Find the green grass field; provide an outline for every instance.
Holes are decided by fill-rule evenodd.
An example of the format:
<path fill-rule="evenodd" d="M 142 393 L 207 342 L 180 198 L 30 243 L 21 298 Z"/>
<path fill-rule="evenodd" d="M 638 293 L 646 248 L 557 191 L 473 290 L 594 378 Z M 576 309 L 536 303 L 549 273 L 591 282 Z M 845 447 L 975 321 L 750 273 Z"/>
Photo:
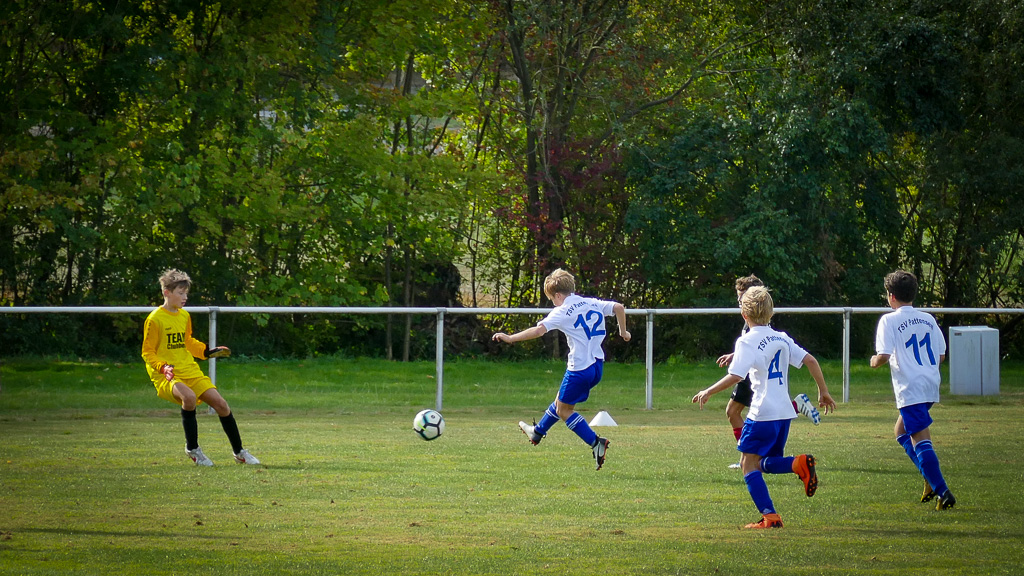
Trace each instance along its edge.
<path fill-rule="evenodd" d="M 1000 397 L 952 397 L 944 386 L 943 402 L 933 410 L 935 447 L 960 504 L 943 513 L 918 502 L 922 481 L 893 439 L 894 408 L 886 371 L 854 367 L 850 401 L 815 428 L 805 418 L 794 422 L 788 452 L 813 452 L 819 460 L 820 487 L 815 497 L 807 499 L 796 476 L 767 476 L 768 485 L 786 527 L 766 532 L 740 529 L 758 518 L 738 471 L 726 467 L 738 457 L 723 413 L 728 394 L 716 395 L 703 412 L 689 404 L 691 395 L 723 374 L 713 363 L 659 365 L 655 370 L 654 411 L 644 410 L 644 366 L 608 364 L 604 380 L 580 411 L 587 417 L 607 409 L 621 426 L 597 429 L 612 440 L 605 469 L 595 473 L 589 449 L 560 425 L 536 448 L 517 430 L 516 421 L 536 418 L 553 397 L 565 365 L 560 362 L 450 362 L 445 369 L 445 436 L 434 442 L 422 442 L 409 428 L 416 410 L 434 405 L 434 364 L 330 359 L 273 362 L 229 360 L 218 364 L 219 387 L 233 407 L 247 447 L 265 463 L 255 468 L 235 465 L 215 415 L 200 416 L 200 442 L 217 467 L 199 470 L 186 459 L 177 408 L 155 397 L 142 366 L 7 358 L 0 367 L 0 574 L 611 574 L 1021 574 L 1024 557 L 1024 482 L 1018 445 L 1024 429 L 1024 364 L 1003 364 Z M 792 392 L 814 390 L 806 369 L 792 372 Z M 824 365 L 835 398 L 842 398 L 838 362 Z"/>

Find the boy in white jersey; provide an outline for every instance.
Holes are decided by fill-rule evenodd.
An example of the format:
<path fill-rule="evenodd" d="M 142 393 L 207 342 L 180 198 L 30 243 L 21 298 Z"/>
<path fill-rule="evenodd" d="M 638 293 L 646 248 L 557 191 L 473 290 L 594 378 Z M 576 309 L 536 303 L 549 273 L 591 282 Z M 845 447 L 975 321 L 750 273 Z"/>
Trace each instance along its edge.
<path fill-rule="evenodd" d="M 819 405 L 828 413 L 834 411 L 836 404 L 829 394 L 819 363 L 786 334 L 775 330 L 768 325 L 774 312 L 773 301 L 766 287 L 758 286 L 747 289 L 740 302 L 742 315 L 750 330 L 736 341 L 734 355 L 726 376 L 710 387 L 697 393 L 691 400 L 702 408 L 710 396 L 733 386 L 747 375 L 750 379 L 753 395 L 737 448 L 741 453 L 741 466 L 749 494 L 762 516 L 761 521 L 744 526 L 751 529 L 780 528 L 784 525 L 775 508 L 763 478 L 763 473 L 776 474 L 795 473 L 803 481 L 806 496 L 814 496 L 818 483 L 814 455 L 805 454 L 794 457 L 783 457 L 791 421 L 797 416 L 790 398 L 788 372 L 789 366 L 806 365 L 818 388 Z"/>
<path fill-rule="evenodd" d="M 228 347 L 207 348 L 205 344 L 193 337 L 190 316 L 184 309 L 191 283 L 189 276 L 182 271 L 171 269 L 164 272 L 159 279 L 164 300 L 163 305 L 152 311 L 145 321 L 142 355 L 158 396 L 181 406 L 181 415 L 186 441 L 185 453 L 197 466 L 213 466 L 213 462 L 204 454 L 198 443 L 198 428 L 195 409 L 200 401 L 205 402 L 218 413 L 222 426 L 230 441 L 236 461 L 243 464 L 260 464 L 259 460 L 243 448 L 238 428 L 230 408 L 210 379 L 202 371 L 195 359 L 217 358 L 231 356 Z"/>
<path fill-rule="evenodd" d="M 918 289 L 917 278 L 909 272 L 898 270 L 886 276 L 884 280 L 888 304 L 895 310 L 881 317 L 876 332 L 876 354 L 870 358 L 870 365 L 873 369 L 889 363 L 899 416 L 895 426 L 896 439 L 926 480 L 921 502 L 927 502 L 937 497 L 936 510 L 951 508 L 957 502 L 942 476 L 938 459 L 932 446 L 929 427 L 932 422 L 929 411 L 932 404 L 939 401 L 940 363 L 945 359 L 946 343 L 933 315 L 912 308 Z"/>
<path fill-rule="evenodd" d="M 627 343 L 632 337 L 626 329 L 624 305 L 615 302 L 575 295 L 575 279 L 569 272 L 558 268 L 545 279 L 544 292 L 556 307 L 535 326 L 511 335 L 500 332 L 493 334 L 493 340 L 510 343 L 538 338 L 551 330 L 558 329 L 566 335 L 569 348 L 566 372 L 555 400 L 546 410 L 539 423 L 532 426 L 520 421 L 518 426 L 536 446 L 546 435 L 551 426 L 561 420 L 591 448 L 598 471 L 602 467 L 609 441 L 597 436 L 583 417 L 575 411 L 575 405 L 587 401 L 591 389 L 599 383 L 602 376 L 604 355 L 601 345 L 605 336 L 605 316 L 615 315 L 619 334 Z"/>

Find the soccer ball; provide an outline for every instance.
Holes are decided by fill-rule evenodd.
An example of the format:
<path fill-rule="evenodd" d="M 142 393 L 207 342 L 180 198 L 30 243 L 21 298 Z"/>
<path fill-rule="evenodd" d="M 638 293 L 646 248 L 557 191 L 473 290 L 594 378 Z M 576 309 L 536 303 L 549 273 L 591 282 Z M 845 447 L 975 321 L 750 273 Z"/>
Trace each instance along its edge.
<path fill-rule="evenodd" d="M 443 434 L 445 427 L 445 423 L 441 414 L 435 410 L 425 409 L 416 414 L 413 423 L 413 430 L 423 439 L 428 441 L 433 440 L 439 437 Z"/>

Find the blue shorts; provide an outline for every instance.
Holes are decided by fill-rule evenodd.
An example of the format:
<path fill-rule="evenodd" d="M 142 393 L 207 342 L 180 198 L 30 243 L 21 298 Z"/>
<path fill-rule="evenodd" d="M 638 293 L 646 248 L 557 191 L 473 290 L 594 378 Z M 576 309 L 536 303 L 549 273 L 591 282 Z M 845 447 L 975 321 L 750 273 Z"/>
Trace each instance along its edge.
<path fill-rule="evenodd" d="M 784 456 L 784 451 L 790 429 L 791 419 L 760 422 L 747 419 L 744 423 L 739 441 L 736 449 L 743 453 L 755 454 L 764 457 L 779 457 Z"/>
<path fill-rule="evenodd" d="M 899 409 L 907 434 L 913 435 L 928 428 L 933 421 L 930 415 L 929 411 L 933 403 L 927 402 L 903 407 Z"/>
<path fill-rule="evenodd" d="M 557 396 L 558 400 L 565 404 L 575 405 L 584 402 L 588 399 L 590 390 L 600 382 L 603 372 L 603 361 L 599 359 L 588 368 L 578 371 L 566 371 Z"/>

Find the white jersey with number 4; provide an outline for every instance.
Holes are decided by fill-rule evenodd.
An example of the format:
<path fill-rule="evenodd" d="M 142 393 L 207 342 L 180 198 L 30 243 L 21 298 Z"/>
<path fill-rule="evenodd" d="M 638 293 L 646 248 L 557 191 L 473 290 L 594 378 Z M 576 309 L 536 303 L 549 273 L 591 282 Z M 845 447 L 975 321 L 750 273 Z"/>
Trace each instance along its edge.
<path fill-rule="evenodd" d="M 554 309 L 537 324 L 542 325 L 549 331 L 557 329 L 563 332 L 566 336 L 569 348 L 567 368 L 570 372 L 583 370 L 594 364 L 597 359 L 605 359 L 602 344 L 606 334 L 605 317 L 613 314 L 614 302 L 579 296 L 571 293 L 562 304 Z"/>
<path fill-rule="evenodd" d="M 946 341 L 933 316 L 909 306 L 905 305 L 881 317 L 877 327 L 875 347 L 877 354 L 888 354 L 893 387 L 898 408 L 922 403 L 939 401 L 940 374 L 939 369 L 940 357 L 946 353 Z"/>
<path fill-rule="evenodd" d="M 794 342 L 788 334 L 775 330 L 769 326 L 754 326 L 736 341 L 733 359 L 728 368 L 728 373 L 740 377 L 749 376 L 753 395 L 747 415 L 748 419 L 760 422 L 793 419 L 796 415 L 789 392 L 788 383 L 788 368 L 802 366 L 806 351 Z"/>

